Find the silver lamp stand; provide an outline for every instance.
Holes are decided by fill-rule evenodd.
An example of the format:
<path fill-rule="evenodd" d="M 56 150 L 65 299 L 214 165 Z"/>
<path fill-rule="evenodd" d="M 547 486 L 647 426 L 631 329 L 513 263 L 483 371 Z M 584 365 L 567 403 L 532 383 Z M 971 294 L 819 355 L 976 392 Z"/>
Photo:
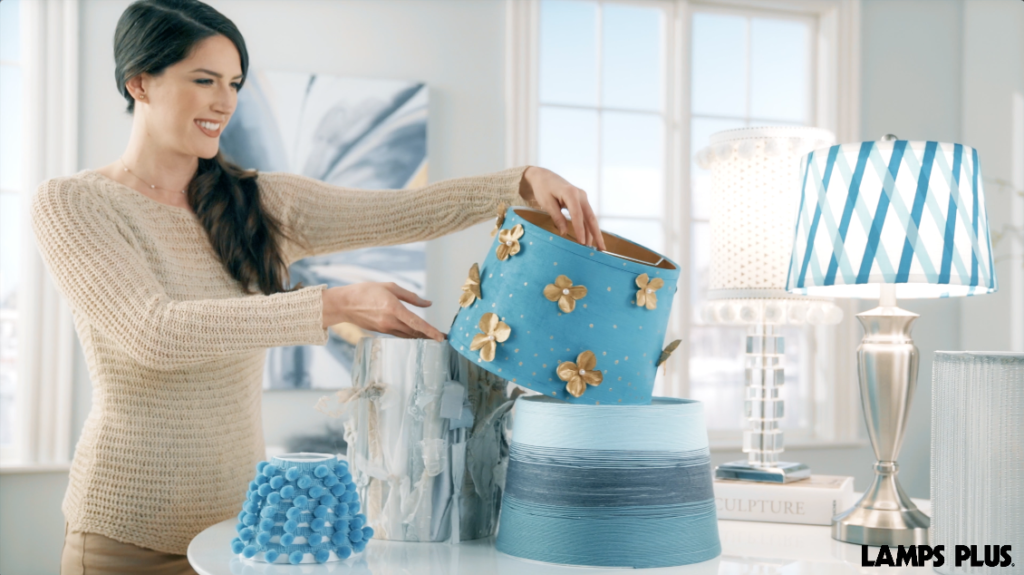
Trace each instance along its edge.
<path fill-rule="evenodd" d="M 872 485 L 852 508 L 832 518 L 832 538 L 854 544 L 877 546 L 927 544 L 930 518 L 919 510 L 902 489 L 897 479 L 898 468 L 897 459 L 903 438 L 918 371 L 918 351 L 910 336 L 911 325 L 918 316 L 896 306 L 895 285 L 882 283 L 879 307 L 856 315 L 866 332 L 858 349 L 858 372 L 862 404 L 870 439 L 876 456 L 875 475 Z"/>
<path fill-rule="evenodd" d="M 784 383 L 784 369 L 782 363 L 784 351 L 784 340 L 780 326 L 762 323 L 749 326 L 746 341 L 745 372 L 745 414 L 750 423 L 750 428 L 744 431 L 743 451 L 748 455 L 747 461 L 733 461 L 716 467 L 714 475 L 718 478 L 779 483 L 786 483 L 810 477 L 811 469 L 803 463 L 778 462 L 778 458 L 784 449 L 783 436 L 779 423 L 784 415 L 784 402 L 778 394 Z"/>

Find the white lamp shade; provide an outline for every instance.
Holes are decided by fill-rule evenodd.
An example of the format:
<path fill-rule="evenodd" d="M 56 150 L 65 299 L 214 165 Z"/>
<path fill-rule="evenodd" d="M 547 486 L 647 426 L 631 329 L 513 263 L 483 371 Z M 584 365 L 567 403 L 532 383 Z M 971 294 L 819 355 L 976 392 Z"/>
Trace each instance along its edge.
<path fill-rule="evenodd" d="M 813 151 L 804 157 L 801 166 L 801 197 L 786 288 L 792 293 L 841 297 L 879 298 L 881 284 L 896 284 L 896 298 L 928 298 L 971 295 L 995 292 L 997 287 L 977 150 L 960 144 L 895 140 L 843 144 Z"/>
<path fill-rule="evenodd" d="M 712 134 L 709 147 L 698 153 L 697 164 L 710 169 L 712 177 L 712 204 L 710 217 L 711 247 L 710 277 L 707 297 L 711 299 L 763 297 L 787 297 L 785 285 L 793 238 L 793 218 L 799 205 L 800 160 L 808 151 L 833 144 L 833 133 L 821 129 L 805 127 L 763 127 L 728 130 Z"/>

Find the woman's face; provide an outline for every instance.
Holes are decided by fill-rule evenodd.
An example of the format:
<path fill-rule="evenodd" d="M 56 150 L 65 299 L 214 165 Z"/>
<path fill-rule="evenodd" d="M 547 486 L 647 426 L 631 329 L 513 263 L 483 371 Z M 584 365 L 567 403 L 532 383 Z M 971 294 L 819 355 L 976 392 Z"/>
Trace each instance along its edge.
<path fill-rule="evenodd" d="M 216 35 L 199 42 L 189 57 L 168 67 L 158 76 L 143 74 L 129 81 L 129 87 L 134 82 L 146 97 L 142 101 L 136 94 L 135 114 L 142 112 L 147 137 L 156 139 L 160 147 L 183 154 L 209 159 L 215 156 L 219 148 L 219 138 L 236 107 L 238 90 L 242 75 L 239 54 L 234 44 L 225 36 Z"/>

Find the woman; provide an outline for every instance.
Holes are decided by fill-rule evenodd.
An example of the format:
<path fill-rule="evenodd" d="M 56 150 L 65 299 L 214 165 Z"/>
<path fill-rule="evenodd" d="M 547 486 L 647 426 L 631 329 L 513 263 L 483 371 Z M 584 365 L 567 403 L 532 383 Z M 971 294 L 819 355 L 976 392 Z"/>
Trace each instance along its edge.
<path fill-rule="evenodd" d="M 72 309 L 93 382 L 93 405 L 76 449 L 63 509 L 67 521 L 62 573 L 193 573 L 183 556 L 191 539 L 205 527 L 236 515 L 256 463 L 265 456 L 260 415 L 262 368 L 267 347 L 326 343 L 329 325 L 349 321 L 367 330 L 442 341 L 446 336 L 402 305 L 430 306 L 429 302 L 391 283 L 365 283 L 327 289 L 323 285 L 288 289 L 287 264 L 304 257 L 343 250 L 432 239 L 491 218 L 500 204 L 537 204 L 552 215 L 563 234 L 568 224 L 559 211 L 567 207 L 576 237 L 604 249 L 595 218 L 584 193 L 547 169 L 522 166 L 483 176 L 455 179 L 386 194 L 338 187 L 297 175 L 246 171 L 226 161 L 219 152 L 219 136 L 231 118 L 249 65 L 244 40 L 232 21 L 198 0 L 139 0 L 123 12 L 115 33 L 116 82 L 133 116 L 132 136 L 122 156 L 107 166 L 43 182 L 33 200 L 32 218 L 41 253 Z"/>

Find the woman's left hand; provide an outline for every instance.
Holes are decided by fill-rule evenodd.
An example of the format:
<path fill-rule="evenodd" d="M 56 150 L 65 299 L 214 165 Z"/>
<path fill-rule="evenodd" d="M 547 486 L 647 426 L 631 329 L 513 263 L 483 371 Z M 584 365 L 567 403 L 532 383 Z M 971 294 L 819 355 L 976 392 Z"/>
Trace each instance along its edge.
<path fill-rule="evenodd" d="M 566 220 L 562 212 L 562 208 L 568 209 L 575 237 L 581 244 L 603 250 L 607 250 L 599 227 L 597 218 L 589 203 L 586 192 L 574 186 L 564 179 L 550 170 L 535 166 L 529 166 L 524 172 L 520 187 L 520 195 L 526 200 L 535 202 L 548 213 L 561 234 L 566 235 L 568 231 Z"/>

